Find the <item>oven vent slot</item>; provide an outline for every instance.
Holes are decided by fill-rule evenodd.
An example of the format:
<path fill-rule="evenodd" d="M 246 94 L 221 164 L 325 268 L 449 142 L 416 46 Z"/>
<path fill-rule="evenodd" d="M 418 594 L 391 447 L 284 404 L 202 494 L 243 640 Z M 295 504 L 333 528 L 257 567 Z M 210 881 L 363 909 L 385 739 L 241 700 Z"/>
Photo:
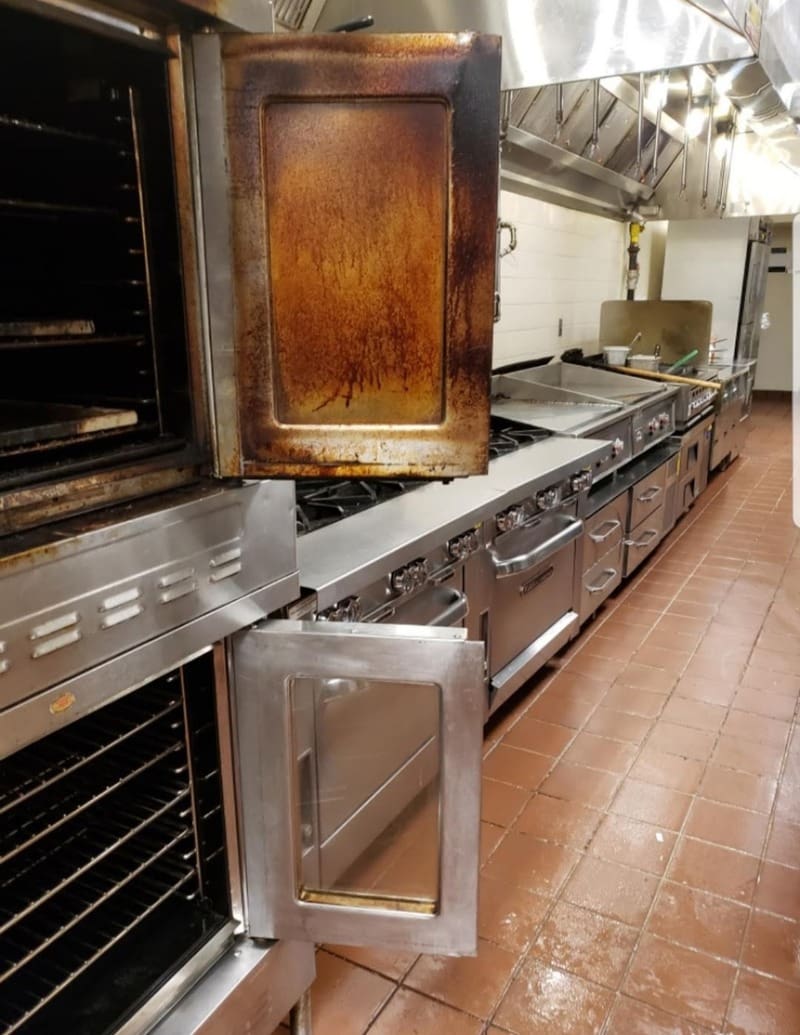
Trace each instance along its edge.
<path fill-rule="evenodd" d="M 73 1035 L 100 1035 L 127 1013 L 201 940 L 205 940 L 228 921 L 227 876 L 212 663 L 210 653 L 54 733 L 0 762 L 0 1034 L 54 1031 L 67 1016 Z"/>
<path fill-rule="evenodd" d="M 293 30 L 299 30 L 302 26 L 305 17 L 311 5 L 311 0 L 275 0 L 274 7 L 275 18 L 278 23 L 286 28 Z"/>

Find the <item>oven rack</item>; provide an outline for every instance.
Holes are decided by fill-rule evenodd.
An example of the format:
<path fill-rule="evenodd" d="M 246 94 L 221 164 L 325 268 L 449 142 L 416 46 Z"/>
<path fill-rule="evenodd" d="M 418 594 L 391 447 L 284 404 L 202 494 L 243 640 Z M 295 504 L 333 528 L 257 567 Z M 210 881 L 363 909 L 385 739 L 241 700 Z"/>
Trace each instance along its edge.
<path fill-rule="evenodd" d="M 76 1035 L 99 1035 L 107 1029 L 101 1017 L 109 996 L 132 1008 L 151 982 L 160 984 L 168 967 L 178 965 L 188 949 L 227 922 L 229 905 L 212 653 L 207 653 L 0 761 L 0 1034 L 38 1035 L 52 1030 L 62 1016 L 69 1016 Z"/>

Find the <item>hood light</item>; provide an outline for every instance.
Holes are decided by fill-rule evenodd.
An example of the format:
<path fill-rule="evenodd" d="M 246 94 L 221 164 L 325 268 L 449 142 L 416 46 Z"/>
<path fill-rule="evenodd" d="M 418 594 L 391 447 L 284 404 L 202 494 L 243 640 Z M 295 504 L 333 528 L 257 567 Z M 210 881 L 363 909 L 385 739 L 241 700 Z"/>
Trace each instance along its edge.
<path fill-rule="evenodd" d="M 709 79 L 707 75 L 701 67 L 696 66 L 691 69 L 690 78 L 690 86 L 693 96 L 703 95 L 708 92 L 709 84 Z"/>
<path fill-rule="evenodd" d="M 662 107 L 667 102 L 669 87 L 668 81 L 664 78 L 660 77 L 651 81 L 647 89 L 646 96 L 646 100 L 649 105 L 657 110 Z"/>
<path fill-rule="evenodd" d="M 703 108 L 697 107 L 693 107 L 689 112 L 686 119 L 685 127 L 685 133 L 689 139 L 693 139 L 699 136 L 702 132 L 706 123 L 707 113 Z"/>

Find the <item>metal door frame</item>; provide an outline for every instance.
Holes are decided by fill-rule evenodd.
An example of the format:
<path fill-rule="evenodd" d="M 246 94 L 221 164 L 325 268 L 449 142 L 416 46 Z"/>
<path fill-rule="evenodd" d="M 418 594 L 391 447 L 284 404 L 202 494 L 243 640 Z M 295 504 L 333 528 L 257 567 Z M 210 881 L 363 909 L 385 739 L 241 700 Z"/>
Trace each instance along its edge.
<path fill-rule="evenodd" d="M 466 640 L 464 629 L 270 620 L 236 636 L 233 645 L 241 800 L 249 930 L 254 937 L 299 939 L 403 948 L 410 951 L 459 955 L 473 954 L 477 947 L 477 891 L 479 862 L 480 772 L 484 711 L 483 644 Z M 311 901 L 297 896 L 301 852 L 289 680 L 296 676 L 398 680 L 437 685 L 441 688 L 440 880 L 437 909 L 433 912 L 411 911 L 398 900 L 373 898 L 369 904 L 356 905 L 355 896 L 330 892 Z"/>

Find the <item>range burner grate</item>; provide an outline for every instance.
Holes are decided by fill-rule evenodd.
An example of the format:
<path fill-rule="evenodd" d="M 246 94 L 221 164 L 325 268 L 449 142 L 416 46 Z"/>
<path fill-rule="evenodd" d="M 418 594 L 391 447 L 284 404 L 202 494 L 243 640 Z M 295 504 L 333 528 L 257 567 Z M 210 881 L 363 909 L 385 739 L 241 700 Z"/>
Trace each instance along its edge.
<path fill-rule="evenodd" d="M 506 455 L 526 446 L 533 444 L 549 437 L 549 432 L 544 430 L 506 421 L 492 421 L 489 446 L 490 460 Z"/>
<path fill-rule="evenodd" d="M 315 530 L 413 490 L 427 483 L 423 481 L 393 479 L 379 480 L 353 480 L 315 479 L 297 483 L 296 490 L 297 499 L 296 514 L 297 533 L 301 535 Z"/>

